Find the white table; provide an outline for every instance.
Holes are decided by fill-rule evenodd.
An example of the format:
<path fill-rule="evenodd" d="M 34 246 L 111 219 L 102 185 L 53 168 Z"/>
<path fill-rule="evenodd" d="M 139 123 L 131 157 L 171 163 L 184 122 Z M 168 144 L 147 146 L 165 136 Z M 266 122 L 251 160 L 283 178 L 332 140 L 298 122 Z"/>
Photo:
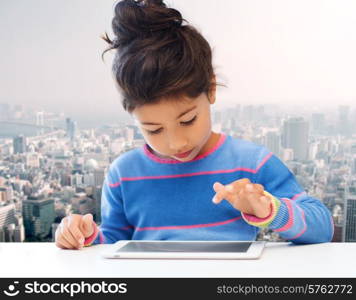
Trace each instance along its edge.
<path fill-rule="evenodd" d="M 0 277 L 15 277 L 19 278 L 32 277 L 58 277 L 65 278 L 70 277 L 81 278 L 110 277 L 123 278 L 150 277 L 154 278 L 161 277 L 228 277 L 233 278 L 272 277 L 356 277 L 356 243 L 331 243 L 304 245 L 294 245 L 290 243 L 268 243 L 260 259 L 256 260 L 177 260 L 149 259 L 145 260 L 125 259 L 106 259 L 101 257 L 100 253 L 112 245 L 98 245 L 85 248 L 81 250 L 63 250 L 56 247 L 54 243 L 0 243 Z"/>

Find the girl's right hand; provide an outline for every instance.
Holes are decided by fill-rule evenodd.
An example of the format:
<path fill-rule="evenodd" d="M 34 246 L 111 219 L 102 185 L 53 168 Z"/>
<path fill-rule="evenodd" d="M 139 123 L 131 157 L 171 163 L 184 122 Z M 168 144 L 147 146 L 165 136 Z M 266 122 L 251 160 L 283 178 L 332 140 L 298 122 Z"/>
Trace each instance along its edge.
<path fill-rule="evenodd" d="M 93 218 L 92 214 L 87 214 L 83 216 L 78 214 L 72 214 L 68 216 L 63 218 L 55 233 L 55 243 L 57 247 L 64 249 L 82 249 L 84 245 L 84 240 L 89 237 L 94 233 L 95 226 L 93 222 Z"/>

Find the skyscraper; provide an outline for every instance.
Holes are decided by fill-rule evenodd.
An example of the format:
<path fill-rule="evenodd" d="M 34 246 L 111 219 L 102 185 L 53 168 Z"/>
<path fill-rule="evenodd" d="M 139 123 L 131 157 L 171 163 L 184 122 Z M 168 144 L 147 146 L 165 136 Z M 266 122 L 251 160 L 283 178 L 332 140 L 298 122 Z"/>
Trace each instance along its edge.
<path fill-rule="evenodd" d="M 76 121 L 71 120 L 70 118 L 66 118 L 66 132 L 68 137 L 73 141 L 75 137 L 77 129 L 77 125 Z"/>
<path fill-rule="evenodd" d="M 280 146 L 281 142 L 280 140 L 280 136 L 277 132 L 271 131 L 270 131 L 266 133 L 266 147 L 273 152 L 276 156 L 280 156 Z"/>
<path fill-rule="evenodd" d="M 95 170 L 94 171 L 94 185 L 95 187 L 100 186 L 104 185 L 103 184 L 104 179 L 105 175 L 105 169 L 103 168 L 99 168 Z"/>
<path fill-rule="evenodd" d="M 54 201 L 53 199 L 37 197 L 32 196 L 27 199 L 23 201 L 23 211 L 24 223 L 26 231 L 26 236 L 34 237 L 39 238 L 43 238 L 47 236 L 51 231 L 51 226 L 55 219 L 55 212 Z"/>
<path fill-rule="evenodd" d="M 94 193 L 93 198 L 94 196 L 96 206 L 95 209 L 95 220 L 97 223 L 101 223 L 101 200 L 102 190 L 102 186 L 100 185 L 101 186 L 96 186 L 94 189 Z"/>
<path fill-rule="evenodd" d="M 8 225 L 13 223 L 16 224 L 15 209 L 15 204 L 11 203 L 13 204 L 9 204 L 2 206 L 0 206 L 0 228 Z"/>
<path fill-rule="evenodd" d="M 11 200 L 13 196 L 13 191 L 11 186 L 0 186 L 0 204 L 3 203 L 5 203 Z"/>
<path fill-rule="evenodd" d="M 13 139 L 13 143 L 14 153 L 16 154 L 20 153 L 24 153 L 26 152 L 27 142 L 26 137 L 22 136 L 24 135 L 19 135 Z"/>
<path fill-rule="evenodd" d="M 345 216 L 344 220 L 345 224 L 344 229 L 344 242 L 356 242 L 356 195 L 349 195 L 346 199 L 344 208 L 345 212 Z"/>
<path fill-rule="evenodd" d="M 308 146 L 309 126 L 308 122 L 301 117 L 296 117 L 298 118 L 293 117 L 285 120 L 283 125 L 282 146 L 285 148 L 289 148 L 293 150 L 294 160 L 308 160 Z"/>
<path fill-rule="evenodd" d="M 15 204 L 11 203 L 6 205 L 0 206 L 0 242 L 20 242 L 24 241 L 24 229 L 22 220 L 21 216 L 16 215 L 16 209 Z"/>

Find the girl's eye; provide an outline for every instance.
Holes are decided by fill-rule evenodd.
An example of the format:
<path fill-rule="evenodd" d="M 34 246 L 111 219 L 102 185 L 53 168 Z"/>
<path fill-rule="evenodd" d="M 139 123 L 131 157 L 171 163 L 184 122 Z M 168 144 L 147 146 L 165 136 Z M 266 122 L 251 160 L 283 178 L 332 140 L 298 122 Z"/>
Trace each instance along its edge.
<path fill-rule="evenodd" d="M 185 122 L 181 122 L 180 121 L 181 125 L 185 126 L 189 126 L 189 125 L 193 124 L 196 119 L 197 116 L 195 116 L 190 120 Z"/>
<path fill-rule="evenodd" d="M 159 128 L 159 129 L 152 131 L 146 130 L 148 133 L 149 134 L 151 135 L 158 134 L 162 131 L 162 128 Z"/>
<path fill-rule="evenodd" d="M 194 116 L 191 120 L 185 122 L 181 122 L 179 123 L 183 126 L 188 126 L 194 123 L 197 117 L 198 116 Z M 152 135 L 159 134 L 163 129 L 164 128 L 160 128 L 158 129 L 153 131 L 147 130 L 146 130 L 148 134 Z"/>

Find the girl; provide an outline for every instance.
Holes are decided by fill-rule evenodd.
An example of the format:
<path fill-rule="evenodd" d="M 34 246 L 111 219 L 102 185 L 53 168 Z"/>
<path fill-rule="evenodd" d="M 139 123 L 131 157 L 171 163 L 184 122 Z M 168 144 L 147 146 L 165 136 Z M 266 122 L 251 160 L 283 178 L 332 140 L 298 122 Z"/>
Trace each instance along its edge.
<path fill-rule="evenodd" d="M 216 100 L 216 82 L 212 64 L 211 47 L 201 34 L 191 26 L 183 24 L 182 16 L 177 10 L 167 7 L 161 0 L 122 0 L 116 4 L 112 25 L 115 38 L 103 37 L 111 45 L 105 52 L 112 49 L 116 51 L 112 70 L 118 87 L 123 97 L 123 106 L 137 122 L 146 142 L 145 146 L 124 153 L 111 164 L 103 185 L 102 202 L 102 221 L 100 228 L 93 222 L 92 215 L 71 215 L 63 219 L 56 233 L 56 246 L 63 248 L 77 249 L 96 243 L 113 243 L 121 239 L 178 240 L 255 240 L 260 228 L 269 228 L 279 233 L 281 237 L 294 243 L 318 243 L 331 241 L 333 234 L 333 223 L 328 209 L 318 200 L 306 194 L 288 169 L 275 155 L 265 148 L 250 142 L 212 131 L 210 107 Z"/>

